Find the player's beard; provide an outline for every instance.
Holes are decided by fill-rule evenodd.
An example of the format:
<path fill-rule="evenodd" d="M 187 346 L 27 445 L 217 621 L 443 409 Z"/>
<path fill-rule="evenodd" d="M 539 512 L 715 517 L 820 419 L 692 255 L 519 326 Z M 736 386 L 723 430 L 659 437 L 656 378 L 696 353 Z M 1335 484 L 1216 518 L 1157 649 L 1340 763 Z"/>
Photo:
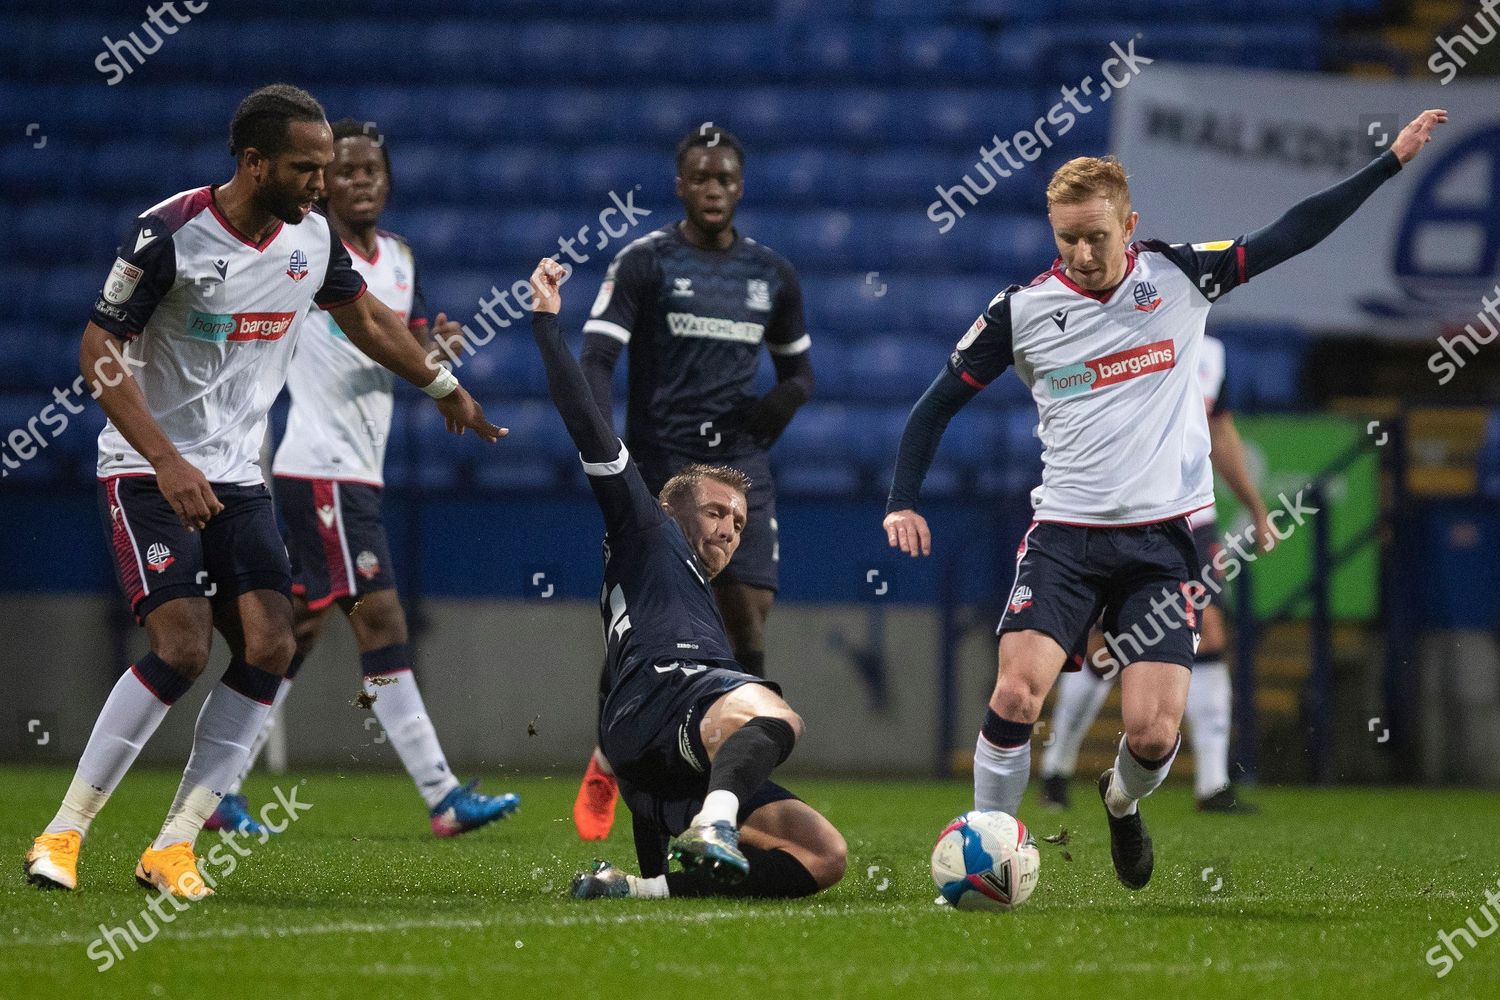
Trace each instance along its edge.
<path fill-rule="evenodd" d="M 290 191 L 263 186 L 256 191 L 256 202 L 260 208 L 287 224 L 298 225 L 305 217 L 301 207 L 305 200 L 301 191 Z"/>

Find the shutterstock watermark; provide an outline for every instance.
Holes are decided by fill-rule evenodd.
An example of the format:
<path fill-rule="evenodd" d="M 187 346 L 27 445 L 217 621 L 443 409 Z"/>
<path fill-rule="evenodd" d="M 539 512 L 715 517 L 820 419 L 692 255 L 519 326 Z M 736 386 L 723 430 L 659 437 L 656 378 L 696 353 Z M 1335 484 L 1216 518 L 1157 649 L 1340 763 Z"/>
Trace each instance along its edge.
<path fill-rule="evenodd" d="M 80 374 L 68 388 L 53 388 L 54 402 L 45 405 L 22 426 L 11 430 L 0 442 L 0 478 L 6 477 L 49 446 L 50 442 L 66 431 L 73 416 L 83 413 L 86 406 L 74 401 L 85 395 L 97 400 L 105 388 L 113 388 L 132 375 L 132 369 L 145 367 L 145 362 L 124 353 L 111 337 L 106 342 L 107 354 L 95 363 L 93 380 L 87 380 Z"/>
<path fill-rule="evenodd" d="M 101 38 L 105 48 L 96 58 L 94 65 L 99 72 L 111 76 L 106 82 L 108 86 L 114 86 L 143 64 L 148 56 L 155 54 L 164 45 L 164 37 L 175 34 L 191 20 L 191 16 L 202 13 L 208 6 L 208 1 L 185 0 L 181 5 L 189 13 L 185 16 L 178 13 L 176 3 L 167 0 L 154 8 L 148 6 L 146 20 L 141 23 L 141 33 L 150 38 L 150 46 L 133 31 L 127 36 L 117 41 L 105 36 Z M 170 13 L 173 23 L 168 23 L 162 15 Z M 126 58 L 127 54 L 134 57 L 135 66 Z"/>
<path fill-rule="evenodd" d="M 1196 628 L 1197 617 L 1223 589 L 1224 584 L 1234 580 L 1244 570 L 1244 564 L 1258 560 L 1252 525 L 1223 536 L 1221 549 L 1201 569 L 1195 580 L 1186 584 L 1176 593 L 1165 591 L 1151 602 L 1152 613 L 1123 633 L 1104 632 L 1104 644 L 1089 657 L 1090 668 L 1103 679 L 1112 679 L 1126 660 L 1140 659 L 1145 651 L 1159 644 L 1169 632 L 1184 627 Z M 1289 499 L 1284 493 L 1278 496 L 1281 506 L 1268 512 L 1267 521 L 1277 543 L 1285 541 L 1312 515 L 1320 513 L 1320 508 L 1304 505 L 1305 488 Z"/>
<path fill-rule="evenodd" d="M 465 363 L 458 352 L 470 357 L 493 340 L 498 331 L 529 315 L 533 304 L 528 280 L 522 278 L 505 290 L 492 286 L 489 297 L 481 297 L 471 322 L 484 330 L 477 334 L 469 324 L 463 324 L 461 335 L 441 342 L 427 354 L 427 364 L 433 371 L 439 367 L 439 354 L 446 358 L 450 368 L 457 370 Z M 580 264 L 592 259 L 586 249 L 601 252 L 635 228 L 652 211 L 634 205 L 633 198 L 640 185 L 622 197 L 613 191 L 609 192 L 611 204 L 599 212 L 596 229 L 591 237 L 591 226 L 585 223 L 574 235 L 558 237 L 558 258 L 571 277 L 572 263 Z"/>
<path fill-rule="evenodd" d="M 283 832 L 314 805 L 297 800 L 297 786 L 293 786 L 290 796 L 277 785 L 273 790 L 276 801 L 265 803 L 260 812 L 260 820 L 265 830 L 256 837 L 248 837 L 227 831 L 219 831 L 220 841 L 200 858 L 198 868 L 202 875 L 201 883 L 188 874 L 182 877 L 183 888 L 196 894 L 205 887 L 212 888 L 235 871 L 240 859 L 250 857 L 253 847 L 241 840 L 265 844 L 270 834 Z M 125 959 L 127 946 L 131 955 L 156 938 L 164 927 L 174 922 L 180 914 L 191 908 L 192 902 L 165 889 L 158 889 L 148 897 L 147 904 L 136 917 L 128 920 L 124 924 L 112 926 L 100 922 L 98 935 L 86 947 L 86 956 L 97 963 L 96 972 L 106 972 Z M 271 817 L 279 809 L 287 817 L 279 822 Z"/>
<path fill-rule="evenodd" d="M 1451 82 L 1468 63 L 1467 59 L 1456 51 L 1456 46 L 1463 45 L 1469 57 L 1477 55 L 1480 47 L 1488 44 L 1494 40 L 1500 27 L 1500 16 L 1496 10 L 1500 0 L 1479 0 L 1480 9 L 1474 13 L 1473 22 L 1486 31 L 1482 38 L 1469 24 L 1463 25 L 1461 31 L 1450 38 L 1438 36 L 1433 40 L 1438 49 L 1428 60 L 1428 67 L 1433 73 L 1444 74 L 1439 85 L 1445 85 Z"/>
<path fill-rule="evenodd" d="M 1500 880 L 1496 881 L 1497 888 L 1488 888 L 1485 892 L 1486 904 L 1481 905 L 1480 912 L 1487 920 L 1488 927 L 1482 931 L 1473 916 L 1466 918 L 1466 926 L 1460 926 L 1451 931 L 1438 931 L 1437 938 L 1439 943 L 1430 948 L 1425 955 L 1426 963 L 1439 970 L 1436 974 L 1437 978 L 1442 978 L 1452 972 L 1455 965 L 1465 957 L 1464 950 L 1457 946 L 1460 941 L 1465 942 L 1467 950 L 1476 949 L 1478 939 L 1488 938 L 1500 928 Z"/>
<path fill-rule="evenodd" d="M 982 148 L 974 170 L 984 179 L 983 185 L 966 173 L 959 184 L 947 189 L 938 184 L 935 189 L 939 198 L 928 206 L 927 217 L 939 226 L 939 234 L 946 234 L 967 212 L 956 200 L 961 196 L 970 208 L 976 206 L 980 197 L 993 191 L 1000 178 L 1007 178 L 1036 160 L 1060 138 L 1073 129 L 1079 116 L 1087 114 L 1129 84 L 1153 59 L 1134 53 L 1134 37 L 1122 49 L 1118 42 L 1109 43 L 1114 54 L 1102 64 L 1098 81 L 1091 75 L 1085 77 L 1077 88 L 1065 85 L 1060 88 L 1061 100 L 1053 104 L 1044 116 L 1038 117 L 1031 128 L 1020 130 L 1006 140 L 994 135 L 992 146 Z M 1097 104 L 1080 98 L 1079 94 L 1095 98 Z M 1009 166 L 1002 166 L 997 160 L 1002 157 Z M 1094 90 L 1096 81 L 1101 86 L 1096 96 Z"/>
<path fill-rule="evenodd" d="M 1465 324 L 1463 333 L 1438 338 L 1439 351 L 1435 352 L 1428 358 L 1427 365 L 1430 371 L 1439 376 L 1438 385 L 1446 385 L 1467 363 L 1468 359 L 1478 354 L 1480 346 L 1488 345 L 1500 336 L 1500 301 L 1500 284 L 1492 290 L 1493 298 L 1481 298 L 1481 310 L 1475 318 L 1489 331 L 1487 336 L 1478 331 L 1474 323 Z M 1468 351 L 1468 357 L 1460 356 L 1456 345 L 1461 345 Z"/>

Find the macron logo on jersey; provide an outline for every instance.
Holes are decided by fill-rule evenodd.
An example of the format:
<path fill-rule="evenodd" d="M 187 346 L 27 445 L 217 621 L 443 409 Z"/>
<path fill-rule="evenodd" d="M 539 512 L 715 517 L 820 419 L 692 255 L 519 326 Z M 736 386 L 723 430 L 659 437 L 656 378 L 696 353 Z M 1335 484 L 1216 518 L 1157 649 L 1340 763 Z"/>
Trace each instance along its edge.
<path fill-rule="evenodd" d="M 187 321 L 186 332 L 192 338 L 215 343 L 259 341 L 277 341 L 286 334 L 296 316 L 295 312 L 273 313 L 209 314 L 195 311 L 190 313 Z"/>
<path fill-rule="evenodd" d="M 1044 375 L 1050 395 L 1054 398 L 1067 397 L 1175 367 L 1176 357 L 1174 341 L 1168 339 L 1055 370 Z"/>

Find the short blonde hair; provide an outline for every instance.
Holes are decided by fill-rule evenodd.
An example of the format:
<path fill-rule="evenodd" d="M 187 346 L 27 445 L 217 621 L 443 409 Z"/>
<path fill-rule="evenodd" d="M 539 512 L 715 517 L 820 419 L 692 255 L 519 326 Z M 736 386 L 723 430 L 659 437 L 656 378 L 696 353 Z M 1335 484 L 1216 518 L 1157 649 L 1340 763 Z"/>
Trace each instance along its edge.
<path fill-rule="evenodd" d="M 674 507 L 682 500 L 695 501 L 697 484 L 705 480 L 716 481 L 736 490 L 747 497 L 752 484 L 748 475 L 737 469 L 723 465 L 691 464 L 682 468 L 665 483 L 658 497 L 663 504 Z"/>
<path fill-rule="evenodd" d="M 1127 176 L 1123 166 L 1116 156 L 1103 157 L 1078 157 L 1068 161 L 1056 170 L 1047 186 L 1046 195 L 1048 207 L 1059 204 L 1078 204 L 1096 196 L 1106 198 L 1116 205 L 1122 217 L 1127 217 L 1132 209 Z"/>

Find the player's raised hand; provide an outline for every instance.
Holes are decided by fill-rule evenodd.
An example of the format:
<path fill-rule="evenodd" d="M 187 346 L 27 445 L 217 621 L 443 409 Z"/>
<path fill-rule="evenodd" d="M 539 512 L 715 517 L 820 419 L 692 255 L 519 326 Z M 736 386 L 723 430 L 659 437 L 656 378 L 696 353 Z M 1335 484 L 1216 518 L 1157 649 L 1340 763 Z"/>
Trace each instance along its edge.
<path fill-rule="evenodd" d="M 557 314 L 561 308 L 560 286 L 568 276 L 568 269 L 552 258 L 542 258 L 530 278 L 534 312 Z"/>
<path fill-rule="evenodd" d="M 1441 109 L 1430 109 L 1421 113 L 1400 132 L 1392 144 L 1391 148 L 1397 158 L 1403 165 L 1411 161 L 1430 140 L 1433 129 L 1439 124 L 1446 123 L 1448 119 L 1448 111 Z"/>
<path fill-rule="evenodd" d="M 473 428 L 483 440 L 493 444 L 508 433 L 508 429 L 491 424 L 486 418 L 482 406 L 460 385 L 446 396 L 435 401 L 444 418 L 447 430 L 461 436 L 466 428 Z"/>
<path fill-rule="evenodd" d="M 883 525 L 887 533 L 889 545 L 913 557 L 930 555 L 931 537 L 928 525 L 924 517 L 913 510 L 907 509 L 892 512 L 885 517 Z"/>
<path fill-rule="evenodd" d="M 449 319 L 445 312 L 438 312 L 430 329 L 429 334 L 433 342 L 441 347 L 451 356 L 456 355 L 456 347 L 461 343 L 463 336 L 463 329 L 460 323 Z"/>
<path fill-rule="evenodd" d="M 178 516 L 183 527 L 192 530 L 203 529 L 212 517 L 224 509 L 207 480 L 199 470 L 178 455 L 155 466 L 155 470 L 158 488 Z"/>

